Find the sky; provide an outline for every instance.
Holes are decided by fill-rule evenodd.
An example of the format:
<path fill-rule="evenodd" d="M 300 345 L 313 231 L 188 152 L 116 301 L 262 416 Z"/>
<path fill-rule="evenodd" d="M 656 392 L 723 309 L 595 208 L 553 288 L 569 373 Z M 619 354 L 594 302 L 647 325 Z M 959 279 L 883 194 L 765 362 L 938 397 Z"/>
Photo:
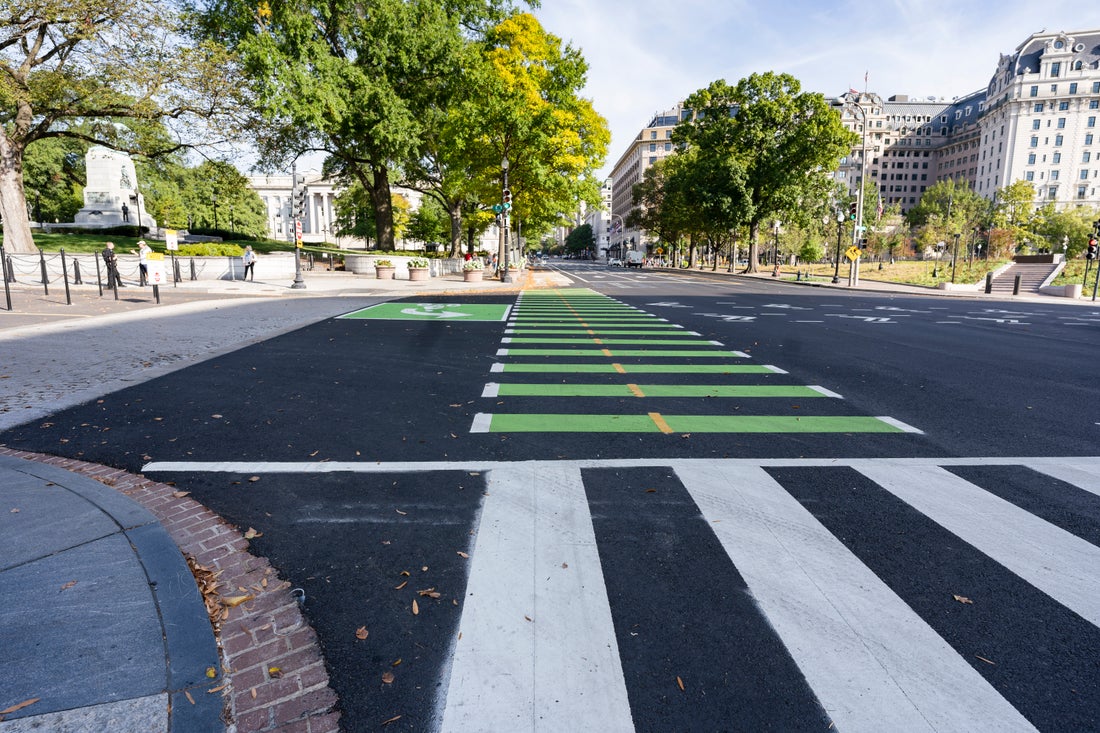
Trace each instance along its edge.
<path fill-rule="evenodd" d="M 697 0 L 545 0 L 534 12 L 545 29 L 581 51 L 589 66 L 587 84 L 582 93 L 608 121 L 612 136 L 606 164 L 597 172 L 600 179 L 609 175 L 615 162 L 653 116 L 719 78 L 733 84 L 751 74 L 769 71 L 792 74 L 804 89 L 833 97 L 852 89 L 873 91 L 886 98 L 895 94 L 952 99 L 986 87 L 1002 54 L 1011 55 L 1032 33 L 1100 29 L 1100 7 L 1076 0 Z"/>

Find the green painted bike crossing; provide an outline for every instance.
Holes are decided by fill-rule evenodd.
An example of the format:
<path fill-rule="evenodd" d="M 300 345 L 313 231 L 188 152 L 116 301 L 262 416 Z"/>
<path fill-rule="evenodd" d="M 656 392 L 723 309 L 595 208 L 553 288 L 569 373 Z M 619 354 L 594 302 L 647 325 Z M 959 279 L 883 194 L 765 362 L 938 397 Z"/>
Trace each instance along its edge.
<path fill-rule="evenodd" d="M 660 411 L 662 401 L 696 398 L 713 405 L 713 400 L 750 400 L 750 413 L 771 400 L 832 398 L 839 401 L 843 397 L 822 387 L 792 384 L 761 384 L 756 381 L 788 374 L 783 369 L 770 365 L 747 364 L 748 355 L 659 318 L 586 289 L 569 289 L 553 291 L 524 291 L 509 315 L 506 333 L 491 372 L 498 378 L 485 384 L 483 399 L 540 398 L 556 406 L 571 399 L 584 399 L 590 411 L 593 398 L 634 399 L 644 408 L 623 414 L 593 414 L 589 412 L 477 413 L 470 431 L 476 433 L 715 433 L 920 433 L 916 429 L 887 417 L 851 415 L 689 414 L 680 411 L 668 415 Z M 642 374 L 678 376 L 695 374 L 719 381 L 714 384 L 640 383 L 629 376 Z M 557 375 L 553 381 L 533 381 L 539 375 Z M 499 375 L 517 375 L 515 380 L 500 381 Z M 578 375 L 576 380 L 561 379 L 568 374 Z M 584 379 L 603 378 L 598 384 Z"/>

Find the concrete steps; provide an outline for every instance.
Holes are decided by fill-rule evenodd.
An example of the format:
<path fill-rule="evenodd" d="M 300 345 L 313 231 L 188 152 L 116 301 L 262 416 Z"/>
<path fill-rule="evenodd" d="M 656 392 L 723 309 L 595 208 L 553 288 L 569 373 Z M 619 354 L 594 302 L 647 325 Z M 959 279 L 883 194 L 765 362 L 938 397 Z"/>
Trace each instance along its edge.
<path fill-rule="evenodd" d="M 1039 288 L 1050 274 L 1055 271 L 1058 265 L 1047 263 L 1017 263 L 1010 267 L 993 280 L 991 293 L 1012 294 L 1015 284 L 1015 278 L 1020 275 L 1020 293 L 1039 294 Z"/>

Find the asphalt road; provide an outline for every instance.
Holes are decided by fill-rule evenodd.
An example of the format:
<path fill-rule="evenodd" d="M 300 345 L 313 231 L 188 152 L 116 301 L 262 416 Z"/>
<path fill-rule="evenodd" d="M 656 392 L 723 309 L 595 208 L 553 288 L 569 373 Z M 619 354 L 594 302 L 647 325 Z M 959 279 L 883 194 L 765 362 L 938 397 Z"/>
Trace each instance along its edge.
<path fill-rule="evenodd" d="M 238 526 L 263 531 L 251 545 L 306 595 L 305 609 L 323 644 L 348 731 L 369 730 L 399 715 L 387 730 L 798 730 L 853 729 L 1082 730 L 1100 727 L 1100 467 L 1095 463 L 1099 397 L 1091 371 L 1100 335 L 1100 313 L 1087 308 L 880 296 L 576 266 L 577 289 L 502 298 L 439 298 L 317 323 L 0 434 L 11 447 L 83 458 L 170 480 Z"/>

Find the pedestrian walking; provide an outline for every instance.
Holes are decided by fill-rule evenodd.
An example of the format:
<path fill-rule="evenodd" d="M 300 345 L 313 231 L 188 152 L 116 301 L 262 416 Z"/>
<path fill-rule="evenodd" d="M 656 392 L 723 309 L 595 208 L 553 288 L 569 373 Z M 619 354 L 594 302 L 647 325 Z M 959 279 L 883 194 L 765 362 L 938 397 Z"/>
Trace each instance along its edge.
<path fill-rule="evenodd" d="M 256 257 L 250 245 L 246 245 L 242 258 L 244 266 L 244 279 L 254 281 L 254 268 Z"/>
<path fill-rule="evenodd" d="M 108 284 L 108 288 L 119 287 L 124 287 L 117 266 L 117 257 L 114 250 L 115 244 L 109 240 L 102 251 L 101 255 L 106 267 Z"/>
<path fill-rule="evenodd" d="M 152 251 L 144 239 L 137 242 L 138 250 L 131 253 L 137 254 L 139 258 L 139 283 L 142 287 L 148 283 L 148 257 Z"/>

